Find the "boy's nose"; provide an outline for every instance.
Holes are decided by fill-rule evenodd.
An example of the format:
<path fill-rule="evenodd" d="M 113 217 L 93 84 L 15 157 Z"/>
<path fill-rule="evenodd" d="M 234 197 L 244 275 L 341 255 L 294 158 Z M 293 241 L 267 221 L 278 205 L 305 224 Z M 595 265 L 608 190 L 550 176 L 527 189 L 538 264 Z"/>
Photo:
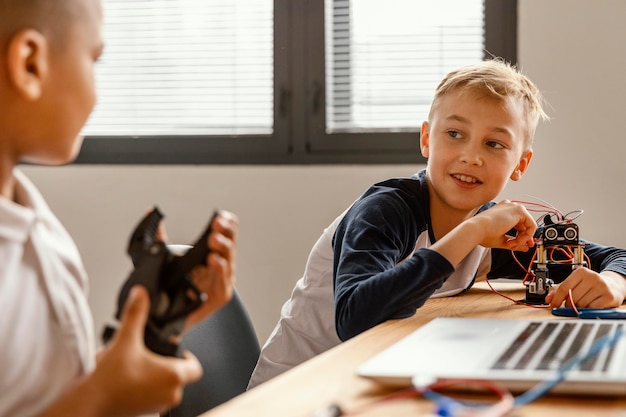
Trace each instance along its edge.
<path fill-rule="evenodd" d="M 460 156 L 460 161 L 464 163 L 479 166 L 483 165 L 483 160 L 480 154 L 480 151 L 471 147 L 467 147 L 469 148 L 464 149 Z"/>

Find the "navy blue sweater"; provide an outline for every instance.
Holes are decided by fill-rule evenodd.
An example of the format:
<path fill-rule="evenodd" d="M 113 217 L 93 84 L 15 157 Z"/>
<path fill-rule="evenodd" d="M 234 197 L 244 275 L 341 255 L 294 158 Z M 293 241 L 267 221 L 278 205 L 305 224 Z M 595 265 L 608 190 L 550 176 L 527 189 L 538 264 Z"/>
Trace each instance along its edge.
<path fill-rule="evenodd" d="M 454 267 L 439 253 L 426 248 L 416 248 L 416 242 L 420 234 L 427 232 L 432 243 L 436 242 L 430 227 L 429 196 L 424 170 L 412 177 L 391 179 L 371 186 L 348 211 L 336 230 L 333 241 L 334 268 L 335 320 L 339 339 L 346 340 L 387 320 L 412 316 L 437 289 L 441 287 L 454 271 Z M 585 242 L 585 252 L 590 259 L 591 268 L 597 272 L 611 270 L 626 275 L 626 250 Z M 487 278 L 511 278 L 522 279 L 526 273 L 516 262 L 511 251 L 491 248 L 491 264 Z M 560 283 L 571 271 L 570 265 L 550 267 L 550 277 Z M 515 252 L 515 257 L 524 265 L 530 265 L 534 250 L 527 252 Z M 487 209 L 496 203 L 491 202 L 482 206 L 479 212 Z"/>

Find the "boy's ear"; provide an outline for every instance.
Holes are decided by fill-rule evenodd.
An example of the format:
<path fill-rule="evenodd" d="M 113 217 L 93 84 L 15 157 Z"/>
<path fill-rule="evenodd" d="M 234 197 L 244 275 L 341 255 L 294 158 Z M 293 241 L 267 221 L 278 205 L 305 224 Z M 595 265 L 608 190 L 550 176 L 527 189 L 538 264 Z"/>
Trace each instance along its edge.
<path fill-rule="evenodd" d="M 518 181 L 523 175 L 527 169 L 529 165 L 532 158 L 533 153 L 532 148 L 523 154 L 518 164 L 513 172 L 509 178 L 514 181 Z"/>
<path fill-rule="evenodd" d="M 15 90 L 24 97 L 29 100 L 37 100 L 42 94 L 43 82 L 48 72 L 49 46 L 47 40 L 40 32 L 33 29 L 27 29 L 19 32 L 10 39 L 7 52 L 7 68 L 10 81 Z"/>
<path fill-rule="evenodd" d="M 424 121 L 422 124 L 420 136 L 420 147 L 421 153 L 424 158 L 428 158 L 429 156 L 429 126 L 427 121 Z"/>

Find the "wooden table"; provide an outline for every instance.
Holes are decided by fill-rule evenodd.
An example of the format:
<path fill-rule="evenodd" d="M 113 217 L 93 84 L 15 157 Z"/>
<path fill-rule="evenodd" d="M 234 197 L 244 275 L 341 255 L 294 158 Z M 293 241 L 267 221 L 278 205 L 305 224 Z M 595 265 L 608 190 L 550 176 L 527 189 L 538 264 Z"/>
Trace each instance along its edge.
<path fill-rule="evenodd" d="M 258 417 L 317 417 L 317 413 L 334 403 L 339 404 L 348 416 L 432 416 L 433 403 L 415 397 L 375 403 L 375 401 L 390 393 L 390 389 L 356 375 L 355 370 L 364 361 L 435 317 L 480 317 L 553 319 L 549 309 L 518 305 L 496 294 L 484 282 L 477 284 L 467 293 L 455 297 L 431 299 L 411 318 L 388 321 L 338 346 L 202 415 L 202 417 L 216 417 L 220 416 L 237 417 L 251 416 Z M 626 417 L 626 398 L 590 398 L 549 395 L 510 413 L 513 417 L 553 417 L 558 416 L 579 417 Z M 514 299 L 524 299 L 524 286 L 520 283 L 498 283 L 492 285 L 500 292 Z"/>

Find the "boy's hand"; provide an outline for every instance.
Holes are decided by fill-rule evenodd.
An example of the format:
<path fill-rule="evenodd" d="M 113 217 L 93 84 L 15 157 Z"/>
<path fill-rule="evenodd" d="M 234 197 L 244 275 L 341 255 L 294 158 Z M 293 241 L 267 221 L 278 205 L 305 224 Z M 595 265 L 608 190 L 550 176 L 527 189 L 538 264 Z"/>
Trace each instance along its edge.
<path fill-rule="evenodd" d="M 202 291 L 206 293 L 208 297 L 202 306 L 192 312 L 188 317 L 185 324 L 185 329 L 201 321 L 222 307 L 232 298 L 236 273 L 236 247 L 239 224 L 237 216 L 227 211 L 220 211 L 212 223 L 212 231 L 208 238 L 208 245 L 211 250 L 207 258 L 207 266 L 197 266 L 192 272 L 192 277 L 195 285 Z"/>
<path fill-rule="evenodd" d="M 511 202 L 507 200 L 504 200 L 476 216 L 475 219 L 480 222 L 483 234 L 483 238 L 479 244 L 485 247 L 507 249 L 517 251 L 528 251 L 534 244 L 533 238 L 537 225 L 535 220 L 521 204 Z M 516 236 L 511 236 L 506 234 L 512 229 L 516 230 Z"/>
<path fill-rule="evenodd" d="M 438 252 L 448 260 L 452 265 L 456 266 L 478 245 L 490 248 L 500 248 L 519 251 L 528 251 L 534 244 L 533 236 L 537 227 L 535 220 L 522 205 L 505 200 L 484 211 L 464 221 L 442 237 L 429 248 Z M 516 236 L 510 236 L 506 234 L 513 229 L 517 231 Z"/>
<path fill-rule="evenodd" d="M 546 298 L 546 302 L 550 303 L 551 308 L 560 307 L 564 302 L 566 306 L 571 307 L 571 302 L 568 297 L 569 292 L 571 289 L 574 303 L 577 307 L 606 308 L 614 308 L 620 306 L 626 298 L 626 279 L 621 275 L 611 271 L 606 271 L 599 273 L 584 267 L 575 270 L 560 284 L 552 286 Z"/>
<path fill-rule="evenodd" d="M 136 285 L 131 291 L 121 319 L 121 324 L 112 341 L 100 356 L 97 367 L 89 377 L 87 384 L 91 386 L 92 399 L 104 415 L 131 416 L 164 411 L 180 402 L 184 386 L 199 379 L 202 374 L 202 367 L 196 358 L 187 351 L 184 359 L 161 356 L 150 351 L 144 344 L 144 331 L 149 309 L 149 297 L 146 289 Z"/>

